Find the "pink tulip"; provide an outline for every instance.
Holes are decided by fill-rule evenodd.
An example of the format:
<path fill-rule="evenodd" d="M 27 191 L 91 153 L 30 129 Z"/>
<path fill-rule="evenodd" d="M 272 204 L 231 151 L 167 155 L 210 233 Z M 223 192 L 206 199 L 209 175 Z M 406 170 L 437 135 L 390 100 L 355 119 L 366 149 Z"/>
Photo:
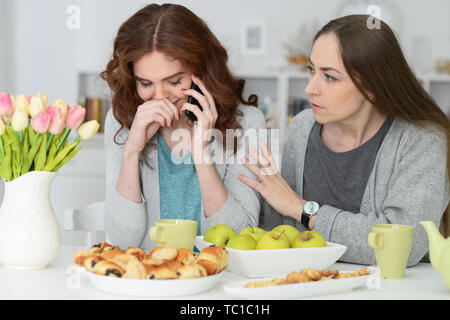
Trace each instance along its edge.
<path fill-rule="evenodd" d="M 40 111 L 32 120 L 32 128 L 37 132 L 41 134 L 47 132 L 50 122 L 50 117 L 44 112 L 46 111 Z"/>
<path fill-rule="evenodd" d="M 69 110 L 67 114 L 66 122 L 66 126 L 70 129 L 77 129 L 80 125 L 81 123 L 84 119 L 86 111 L 86 109 L 78 105 L 74 105 L 74 106 L 69 108 Z"/>
<path fill-rule="evenodd" d="M 1 115 L 5 117 L 11 117 L 14 112 L 14 107 L 9 94 L 7 93 L 1 93 L 0 96 L 0 115 Z"/>
<path fill-rule="evenodd" d="M 61 133 L 65 127 L 65 119 L 60 109 L 57 108 L 52 106 L 49 106 L 46 111 L 47 115 L 49 115 L 50 121 L 50 123 L 48 129 L 49 132 L 54 135 L 57 135 Z"/>

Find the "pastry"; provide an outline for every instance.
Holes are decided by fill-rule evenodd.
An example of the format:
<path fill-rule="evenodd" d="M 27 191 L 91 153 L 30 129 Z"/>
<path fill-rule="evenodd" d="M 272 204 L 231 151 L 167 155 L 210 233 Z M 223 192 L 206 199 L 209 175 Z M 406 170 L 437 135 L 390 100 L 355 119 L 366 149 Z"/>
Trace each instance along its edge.
<path fill-rule="evenodd" d="M 104 249 L 108 247 L 113 247 L 112 245 L 106 242 L 100 242 L 100 243 L 93 245 L 92 248 L 98 248 L 103 252 Z"/>
<path fill-rule="evenodd" d="M 95 264 L 94 269 L 93 267 L 93 272 L 97 274 L 107 276 L 116 277 L 120 278 L 125 272 L 120 266 L 110 261 L 106 260 L 102 260 Z"/>
<path fill-rule="evenodd" d="M 177 256 L 178 252 L 178 250 L 174 247 L 157 247 L 150 251 L 150 254 L 146 257 L 152 259 L 167 260 L 172 260 Z"/>
<path fill-rule="evenodd" d="M 113 259 L 115 256 L 126 253 L 122 250 L 118 249 L 114 249 L 102 253 L 101 256 L 102 257 L 105 259 Z"/>
<path fill-rule="evenodd" d="M 329 277 L 334 277 L 338 275 L 339 274 L 339 270 L 333 269 L 335 270 L 323 270 L 322 272 L 322 276 Z"/>
<path fill-rule="evenodd" d="M 186 264 L 181 263 L 181 264 L 176 270 L 176 274 L 177 272 L 178 279 L 185 279 L 198 278 L 202 277 L 207 276 L 207 272 L 205 268 L 202 266 L 196 263 Z"/>
<path fill-rule="evenodd" d="M 343 279 L 347 278 L 354 277 L 353 273 L 341 273 L 339 274 L 332 279 Z"/>
<path fill-rule="evenodd" d="M 286 276 L 286 279 L 287 283 L 294 283 L 307 282 L 314 281 L 309 276 L 304 273 L 300 272 L 292 272 Z"/>
<path fill-rule="evenodd" d="M 360 269 L 359 269 L 353 272 L 353 275 L 356 276 L 365 276 L 370 274 L 370 270 L 367 268 L 362 268 Z"/>
<path fill-rule="evenodd" d="M 84 251 L 80 251 L 75 254 L 73 260 L 74 263 L 79 266 L 84 266 L 84 262 L 87 257 L 91 255 L 90 254 L 89 250 L 82 250 Z"/>
<path fill-rule="evenodd" d="M 182 248 L 178 250 L 178 253 L 175 259 L 177 261 L 183 264 L 190 264 L 194 262 L 195 262 L 196 256 L 196 255 L 193 250 L 184 248 Z"/>
<path fill-rule="evenodd" d="M 104 260 L 102 257 L 95 255 L 91 255 L 86 258 L 84 262 L 84 266 L 88 272 L 89 271 L 92 272 L 96 264 L 101 261 Z"/>
<path fill-rule="evenodd" d="M 164 279 L 177 279 L 178 275 L 176 270 L 181 264 L 175 261 L 167 261 L 169 262 L 165 262 L 161 265 L 156 266 L 154 265 L 144 265 L 146 269 L 146 273 L 148 274 L 149 279 L 153 280 Z"/>
<path fill-rule="evenodd" d="M 135 260 L 130 260 L 127 265 L 126 267 L 126 271 L 123 275 L 123 278 L 134 279 L 145 279 L 147 278 L 147 274 L 145 266 L 136 258 Z"/>
<path fill-rule="evenodd" d="M 228 251 L 224 247 L 220 246 L 211 246 L 203 249 L 200 253 L 196 260 L 196 262 L 204 267 L 209 275 L 217 274 L 223 270 L 227 265 Z"/>
<path fill-rule="evenodd" d="M 301 270 L 301 273 L 309 277 L 311 280 L 316 281 L 321 279 L 322 275 L 321 271 L 318 270 L 313 268 L 306 268 Z"/>
<path fill-rule="evenodd" d="M 123 253 L 125 254 L 120 254 L 116 255 L 111 259 L 109 260 L 119 265 L 123 270 L 127 271 L 127 266 L 130 261 L 139 261 L 137 257 L 135 255 L 127 254 Z"/>
<path fill-rule="evenodd" d="M 166 260 L 158 259 L 152 259 L 147 256 L 147 257 L 143 259 L 142 263 L 149 265 L 158 266 L 163 264 Z"/>
<path fill-rule="evenodd" d="M 142 262 L 147 255 L 145 251 L 143 249 L 135 247 L 130 247 L 125 250 L 125 254 L 128 254 L 136 256 L 138 260 Z"/>
<path fill-rule="evenodd" d="M 93 247 L 90 249 L 89 250 L 90 255 L 100 255 L 102 252 L 103 251 L 99 248 L 97 247 Z"/>

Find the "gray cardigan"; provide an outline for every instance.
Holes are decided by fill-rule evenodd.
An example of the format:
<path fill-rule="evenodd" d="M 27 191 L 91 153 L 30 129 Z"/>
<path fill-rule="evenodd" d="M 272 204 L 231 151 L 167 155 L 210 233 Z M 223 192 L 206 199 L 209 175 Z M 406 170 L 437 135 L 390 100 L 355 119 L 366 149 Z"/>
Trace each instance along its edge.
<path fill-rule="evenodd" d="M 432 128 L 426 130 L 396 117 L 380 148 L 361 202 L 360 212 L 347 212 L 323 203 L 315 220 L 315 229 L 329 241 L 345 245 L 349 248 L 340 260 L 346 262 L 371 265 L 376 263 L 373 250 L 368 244 L 368 235 L 373 224 L 402 224 L 414 226 L 413 246 L 408 262 L 408 266 L 417 264 L 428 251 L 428 241 L 424 228 L 418 223 L 422 220 L 432 220 L 438 227 L 441 218 L 449 202 L 449 181 L 446 173 L 447 151 L 446 137 L 442 132 Z M 315 121 L 312 110 L 308 109 L 297 115 L 290 123 L 282 155 L 281 174 L 293 190 L 302 196 L 303 190 L 303 169 L 310 132 Z M 278 214 L 265 202 L 259 224 L 266 230 L 280 224 L 292 224 L 303 231 L 304 227 L 298 221 Z"/>
<path fill-rule="evenodd" d="M 120 127 L 111 110 L 107 114 L 105 122 L 106 181 L 105 208 L 105 228 L 108 241 L 123 248 L 137 246 L 146 249 L 151 249 L 157 245 L 149 239 L 149 230 L 160 217 L 160 205 L 157 144 L 156 133 L 148 142 L 156 145 L 147 153 L 147 160 L 153 169 L 149 167 L 141 160 L 139 164 L 142 203 L 136 203 L 127 199 L 117 192 L 116 186 L 121 166 L 123 145 L 119 145 L 114 142 L 114 136 Z M 252 173 L 242 164 L 241 160 L 248 146 L 240 142 L 235 159 L 230 151 L 225 155 L 220 139 L 216 138 L 211 144 L 211 152 L 213 161 L 218 172 L 228 191 L 228 197 L 226 202 L 220 210 L 207 219 L 204 214 L 203 203 L 201 211 L 201 229 L 202 235 L 209 228 L 217 224 L 227 224 L 237 232 L 251 224 L 253 226 L 257 226 L 259 221 L 260 205 L 260 195 L 237 178 L 239 173 L 256 179 Z M 247 134 L 247 129 L 266 129 L 264 114 L 258 108 L 241 105 L 237 108 L 243 112 L 243 116 L 236 118 Z M 116 141 L 123 144 L 128 136 L 128 129 L 124 128 L 117 136 Z M 246 139 L 253 148 L 257 147 L 251 139 Z M 228 161 L 221 161 L 222 157 L 229 156 Z"/>

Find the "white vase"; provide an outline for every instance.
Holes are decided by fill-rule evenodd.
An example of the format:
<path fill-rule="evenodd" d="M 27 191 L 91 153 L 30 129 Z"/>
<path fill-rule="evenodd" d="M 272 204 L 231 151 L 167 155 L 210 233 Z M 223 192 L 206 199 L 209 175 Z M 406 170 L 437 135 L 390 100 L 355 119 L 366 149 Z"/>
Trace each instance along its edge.
<path fill-rule="evenodd" d="M 31 171 L 9 182 L 5 182 L 5 188 L 3 200 L 0 209 L 0 263 L 8 268 L 32 270 L 45 268 L 54 260 L 58 253 L 61 240 L 61 231 L 50 200 L 50 193 L 52 184 L 57 172 Z"/>

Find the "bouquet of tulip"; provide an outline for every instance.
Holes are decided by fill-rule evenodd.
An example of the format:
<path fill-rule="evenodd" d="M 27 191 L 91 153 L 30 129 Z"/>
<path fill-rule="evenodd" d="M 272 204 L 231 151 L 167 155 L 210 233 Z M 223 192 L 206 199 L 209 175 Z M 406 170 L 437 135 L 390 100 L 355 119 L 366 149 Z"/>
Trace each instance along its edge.
<path fill-rule="evenodd" d="M 85 140 L 89 139 L 96 134 L 99 128 L 99 123 L 95 120 L 89 121 L 82 124 L 85 115 L 86 109 L 78 105 L 69 108 L 63 99 L 58 99 L 51 105 L 47 105 L 47 96 L 43 94 L 36 94 L 28 97 L 21 95 L 14 97 L 6 93 L 0 93 L 0 177 L 8 182 L 30 171 L 45 171 L 56 172 L 82 149 L 78 146 L 80 139 Z M 72 130 L 77 130 L 77 137 L 69 144 L 67 137 Z"/>

